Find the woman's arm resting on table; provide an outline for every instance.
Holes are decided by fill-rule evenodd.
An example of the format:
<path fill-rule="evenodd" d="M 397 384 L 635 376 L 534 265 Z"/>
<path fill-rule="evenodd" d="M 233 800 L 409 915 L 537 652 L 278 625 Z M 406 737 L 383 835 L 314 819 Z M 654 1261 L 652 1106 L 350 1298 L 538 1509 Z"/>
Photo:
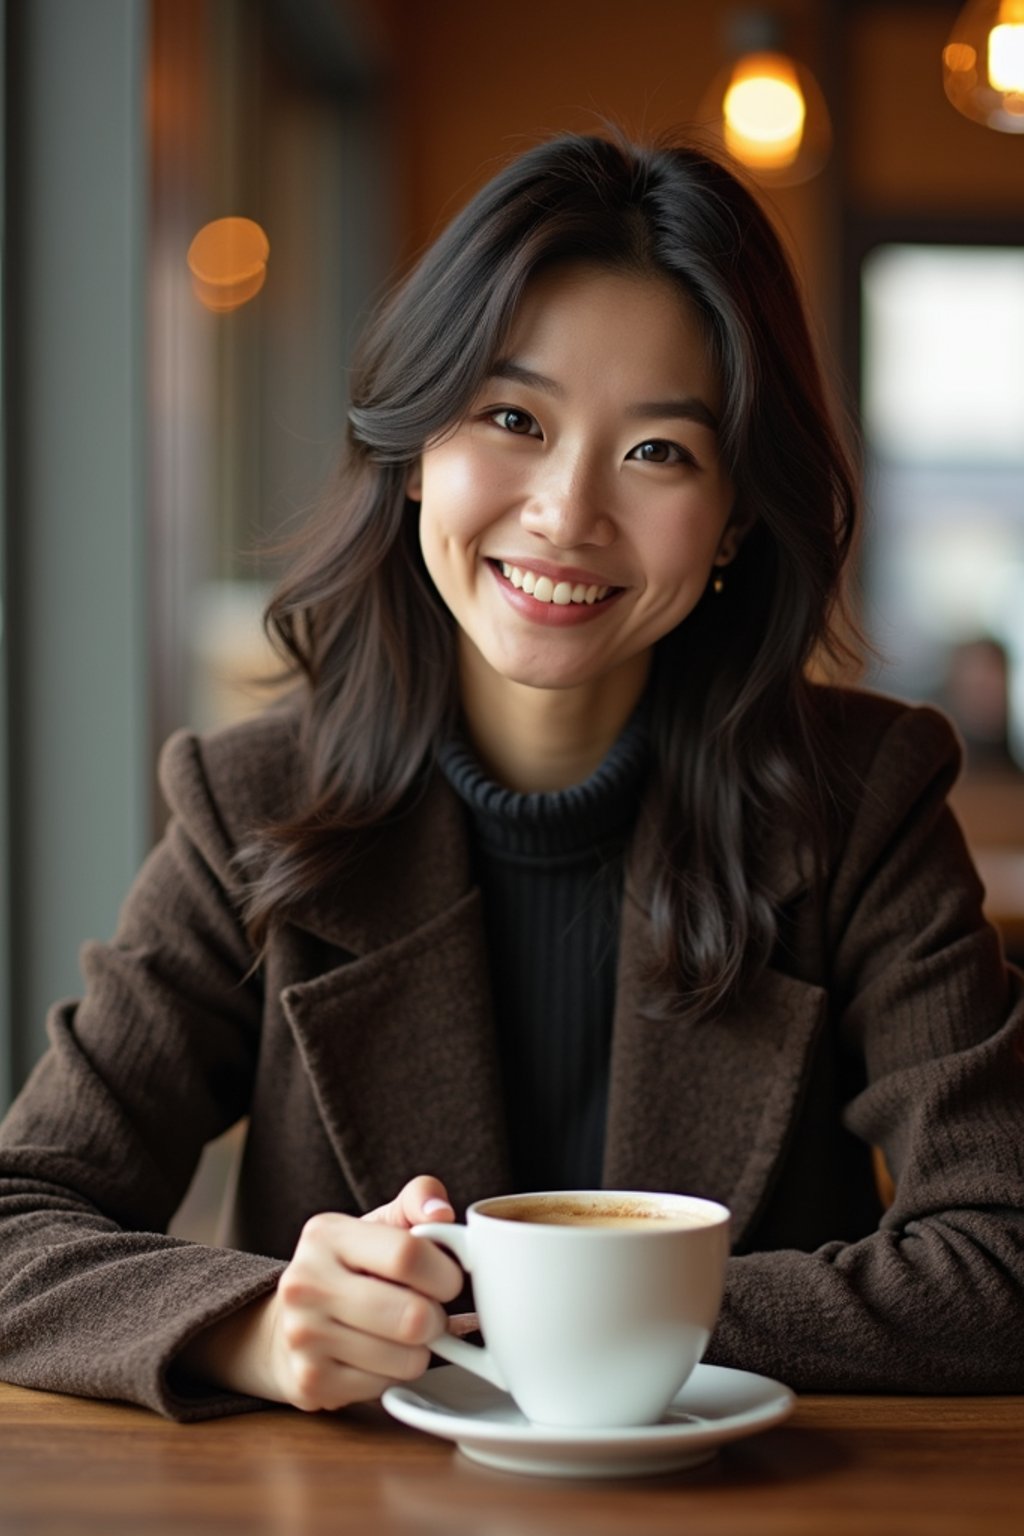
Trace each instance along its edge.
<path fill-rule="evenodd" d="M 956 767 L 958 749 L 946 722 L 929 710 L 903 713 L 883 739 L 829 895 L 832 1021 L 846 1051 L 863 1063 L 865 1084 L 843 1109 L 843 1125 L 867 1144 L 881 1147 L 895 1179 L 895 1197 L 876 1232 L 857 1241 L 836 1240 L 813 1252 L 754 1252 L 731 1260 L 725 1303 L 707 1359 L 773 1373 L 800 1389 L 826 1391 L 1019 1392 L 1024 1384 L 1024 980 L 1004 966 L 998 939 L 981 917 L 981 889 L 944 796 Z"/>
<path fill-rule="evenodd" d="M 194 1418 L 260 1406 L 224 1390 L 180 1395 L 169 1382 L 168 1362 L 200 1330 L 273 1291 L 284 1265 L 281 1259 L 181 1242 L 165 1232 L 188 1187 L 203 1146 L 247 1113 L 261 1028 L 262 982 L 241 924 L 230 870 L 234 852 L 208 790 L 200 749 L 191 739 L 179 738 L 171 751 L 172 778 L 163 780 L 176 813 L 161 844 L 151 853 L 126 902 L 114 941 L 84 949 L 85 998 L 55 1006 L 48 1021 L 51 1045 L 0 1128 L 0 1376 L 16 1384 L 144 1404 L 172 1417 Z"/>
<path fill-rule="evenodd" d="M 176 1370 L 229 1390 L 290 1404 L 304 1410 L 336 1409 L 353 1402 L 375 1398 L 394 1381 L 416 1379 L 429 1365 L 429 1341 L 445 1331 L 446 1319 L 441 1303 L 458 1296 L 463 1280 L 457 1265 L 435 1245 L 411 1237 L 409 1228 L 422 1220 L 454 1220 L 442 1183 L 422 1176 L 408 1183 L 396 1200 L 361 1219 L 326 1212 L 306 1223 L 293 1257 L 272 1295 L 260 1299 L 197 1336 L 177 1359 Z"/>

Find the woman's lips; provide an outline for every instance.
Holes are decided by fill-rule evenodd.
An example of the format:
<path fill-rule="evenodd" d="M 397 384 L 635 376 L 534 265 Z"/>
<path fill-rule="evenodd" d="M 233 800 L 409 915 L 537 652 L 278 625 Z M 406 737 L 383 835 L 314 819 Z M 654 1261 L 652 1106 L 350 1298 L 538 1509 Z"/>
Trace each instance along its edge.
<path fill-rule="evenodd" d="M 559 627 L 584 623 L 603 614 L 626 589 L 582 579 L 586 574 L 573 569 L 553 567 L 517 566 L 510 562 L 488 559 L 488 564 L 504 597 L 518 613 L 536 623 Z"/>

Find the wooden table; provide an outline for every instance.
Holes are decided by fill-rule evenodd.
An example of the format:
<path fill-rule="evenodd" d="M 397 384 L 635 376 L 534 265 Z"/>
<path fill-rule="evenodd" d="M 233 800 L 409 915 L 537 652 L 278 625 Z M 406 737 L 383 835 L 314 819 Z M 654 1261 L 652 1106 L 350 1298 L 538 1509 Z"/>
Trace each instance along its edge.
<path fill-rule="evenodd" d="M 278 1410 L 185 1426 L 169 1424 L 147 1411 L 0 1386 L 0 1536 L 299 1536 L 347 1533 L 373 1536 L 684 1536 L 1019 1536 L 1024 1527 L 1024 1397 L 945 1399 L 805 1396 L 785 1425 L 724 1448 L 713 1462 L 689 1473 L 633 1481 L 569 1482 L 498 1473 L 467 1463 L 449 1444 L 397 1424 L 376 1404 L 329 1416 Z"/>

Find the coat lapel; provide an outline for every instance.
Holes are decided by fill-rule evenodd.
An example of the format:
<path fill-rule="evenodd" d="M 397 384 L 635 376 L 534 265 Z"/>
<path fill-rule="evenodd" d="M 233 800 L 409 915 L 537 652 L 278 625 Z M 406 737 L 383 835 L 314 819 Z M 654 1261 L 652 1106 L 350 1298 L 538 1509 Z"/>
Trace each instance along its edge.
<path fill-rule="evenodd" d="M 436 781 L 411 815 L 374 834 L 354 855 L 347 887 L 302 912 L 300 925 L 348 956 L 345 962 L 285 989 L 280 1000 L 307 1069 L 323 1123 L 349 1184 L 364 1210 L 385 1203 L 413 1174 L 433 1173 L 445 1182 L 456 1208 L 507 1186 L 508 1161 L 479 892 L 471 884 L 469 850 L 461 808 L 444 781 Z"/>
<path fill-rule="evenodd" d="M 767 968 L 740 1005 L 715 1020 L 692 1024 L 655 1021 L 643 1015 L 643 966 L 650 953 L 650 925 L 636 897 L 627 893 L 623 909 L 603 1180 L 606 1187 L 673 1190 L 715 1198 L 731 1208 L 733 1246 L 741 1248 L 770 1193 L 785 1150 L 809 1064 L 812 1045 L 825 1017 L 825 991 Z"/>

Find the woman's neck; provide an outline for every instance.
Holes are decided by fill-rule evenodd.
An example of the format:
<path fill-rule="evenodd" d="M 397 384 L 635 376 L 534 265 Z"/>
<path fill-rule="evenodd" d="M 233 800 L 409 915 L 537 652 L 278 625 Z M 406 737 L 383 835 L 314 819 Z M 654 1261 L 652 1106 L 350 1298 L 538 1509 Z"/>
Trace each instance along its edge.
<path fill-rule="evenodd" d="M 595 771 L 621 732 L 643 694 L 650 668 L 650 653 L 643 653 L 608 675 L 565 690 L 534 688 L 498 676 L 471 645 L 462 645 L 460 653 L 460 688 L 464 722 L 470 740 L 487 773 L 503 786 L 521 792 L 556 791 L 584 781 Z"/>

